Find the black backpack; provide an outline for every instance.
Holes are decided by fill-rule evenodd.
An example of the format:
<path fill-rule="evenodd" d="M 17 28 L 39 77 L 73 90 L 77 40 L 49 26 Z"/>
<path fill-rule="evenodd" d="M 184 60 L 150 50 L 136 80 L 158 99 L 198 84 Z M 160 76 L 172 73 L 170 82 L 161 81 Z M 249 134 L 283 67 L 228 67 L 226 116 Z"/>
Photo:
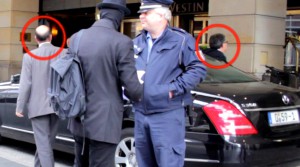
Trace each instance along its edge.
<path fill-rule="evenodd" d="M 48 89 L 48 93 L 50 97 L 50 104 L 59 117 L 59 118 L 63 119 L 80 117 L 79 118 L 83 121 L 86 108 L 86 102 L 85 87 L 82 67 L 80 61 L 78 57 L 78 47 L 79 43 L 83 30 L 80 30 L 71 41 L 70 46 L 66 55 L 58 59 L 50 65 L 51 71 L 51 79 L 50 88 Z M 70 48 L 74 48 L 73 50 Z"/>

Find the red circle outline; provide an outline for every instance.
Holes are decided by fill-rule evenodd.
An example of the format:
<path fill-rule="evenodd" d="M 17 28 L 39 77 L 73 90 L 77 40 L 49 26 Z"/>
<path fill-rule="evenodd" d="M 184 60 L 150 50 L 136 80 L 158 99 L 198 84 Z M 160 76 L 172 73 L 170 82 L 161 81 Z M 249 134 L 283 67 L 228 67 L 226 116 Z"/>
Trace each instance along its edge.
<path fill-rule="evenodd" d="M 32 57 L 39 60 L 49 60 L 57 56 L 62 52 L 64 48 L 64 44 L 66 43 L 66 34 L 64 28 L 60 22 L 54 18 L 49 16 L 38 16 L 31 18 L 24 26 L 22 30 L 21 39 L 22 45 L 25 51 Z M 62 45 L 61 45 L 59 50 L 55 53 L 49 56 L 45 57 L 41 57 L 36 55 L 29 51 L 27 47 L 26 48 L 25 38 L 24 40 L 25 33 L 30 24 L 39 19 L 48 19 L 53 21 L 59 26 L 62 31 L 63 35 L 63 40 Z"/>
<path fill-rule="evenodd" d="M 235 31 L 235 30 L 228 26 L 224 24 L 211 24 L 203 29 L 199 34 L 196 41 L 195 45 L 196 51 L 197 56 L 200 61 L 208 67 L 216 69 L 220 69 L 225 68 L 231 65 L 235 62 L 239 55 L 241 47 L 240 41 L 239 37 Z M 237 44 L 237 47 L 236 52 L 233 58 L 227 63 L 226 64 L 217 66 L 215 65 L 210 64 L 204 60 L 204 58 L 199 51 L 199 47 L 198 44 L 201 36 L 207 31 L 212 28 L 223 28 L 229 31 L 233 34 Z"/>

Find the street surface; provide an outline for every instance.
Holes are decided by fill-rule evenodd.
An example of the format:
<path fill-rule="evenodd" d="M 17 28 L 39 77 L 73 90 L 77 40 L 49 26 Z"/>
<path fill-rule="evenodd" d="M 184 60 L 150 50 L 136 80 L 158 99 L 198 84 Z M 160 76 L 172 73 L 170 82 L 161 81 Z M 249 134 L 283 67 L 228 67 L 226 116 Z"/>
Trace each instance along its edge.
<path fill-rule="evenodd" d="M 35 145 L 10 139 L 5 139 L 1 142 L 0 147 L 0 167 L 33 167 L 34 156 L 35 150 Z M 73 164 L 74 156 L 70 154 L 55 151 L 55 167 L 71 167 Z M 300 167 L 300 160 L 296 160 L 298 161 L 287 162 L 282 164 L 278 164 L 270 166 L 268 167 Z"/>
<path fill-rule="evenodd" d="M 17 141 L 10 139 L 5 139 L 1 142 L 0 147 L 0 167 L 33 167 L 34 165 L 34 161 L 35 145 L 23 142 Z M 55 162 L 55 167 L 71 167 L 73 164 L 73 155 L 56 151 L 54 152 L 56 164 Z"/>

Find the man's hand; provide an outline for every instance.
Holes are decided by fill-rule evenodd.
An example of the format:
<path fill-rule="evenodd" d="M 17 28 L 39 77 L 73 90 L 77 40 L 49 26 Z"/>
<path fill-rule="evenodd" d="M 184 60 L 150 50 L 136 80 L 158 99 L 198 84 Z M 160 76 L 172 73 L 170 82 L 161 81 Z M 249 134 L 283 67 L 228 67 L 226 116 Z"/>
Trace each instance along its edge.
<path fill-rule="evenodd" d="M 18 111 L 16 111 L 16 116 L 19 117 L 24 117 L 23 113 Z"/>

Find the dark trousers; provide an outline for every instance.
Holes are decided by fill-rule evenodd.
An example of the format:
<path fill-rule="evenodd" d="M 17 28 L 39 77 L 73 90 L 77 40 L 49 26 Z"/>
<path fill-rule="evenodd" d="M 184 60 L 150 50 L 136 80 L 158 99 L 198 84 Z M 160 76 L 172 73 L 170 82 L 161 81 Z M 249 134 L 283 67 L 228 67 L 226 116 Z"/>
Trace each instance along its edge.
<path fill-rule="evenodd" d="M 142 114 L 140 111 L 135 110 L 135 144 L 137 161 L 139 167 L 183 167 L 184 163 L 185 151 L 185 112 L 183 108 L 175 110 L 147 115 Z"/>
<path fill-rule="evenodd" d="M 46 115 L 37 117 L 31 119 L 32 126 L 34 134 L 34 137 L 36 145 L 36 149 L 34 165 L 36 167 L 54 167 L 54 163 L 53 146 L 57 132 L 59 124 L 59 119 L 57 115 L 55 114 L 48 114 L 50 115 Z"/>
<path fill-rule="evenodd" d="M 74 136 L 75 144 L 75 154 L 74 167 L 114 167 L 114 158 L 116 148 L 116 144 L 107 143 L 93 140 L 86 138 L 85 137 L 85 142 L 82 137 L 76 136 Z"/>

